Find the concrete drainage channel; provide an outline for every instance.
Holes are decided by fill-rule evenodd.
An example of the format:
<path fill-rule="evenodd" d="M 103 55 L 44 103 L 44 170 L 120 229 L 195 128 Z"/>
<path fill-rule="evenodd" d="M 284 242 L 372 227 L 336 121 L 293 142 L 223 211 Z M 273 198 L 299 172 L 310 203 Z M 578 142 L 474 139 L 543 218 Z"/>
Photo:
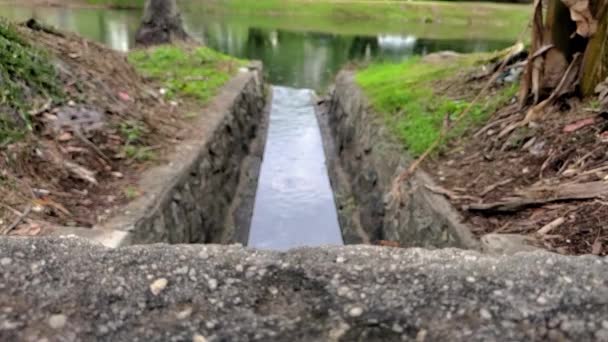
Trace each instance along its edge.
<path fill-rule="evenodd" d="M 206 115 L 204 122 L 195 123 L 203 138 L 181 143 L 170 163 L 152 169 L 143 175 L 138 187 L 146 190 L 144 195 L 118 211 L 112 219 L 91 229 L 65 227 L 55 231 L 53 235 L 77 235 L 103 244 L 108 247 L 159 243 L 186 244 L 208 243 L 221 244 L 239 243 L 257 248 L 274 249 L 331 244 L 343 245 L 331 188 L 326 170 L 323 144 L 315 116 L 312 91 L 277 87 L 267 87 L 263 82 L 261 65 L 255 63 L 246 72 L 242 72 L 227 84 L 206 110 L 214 115 Z"/>
<path fill-rule="evenodd" d="M 389 195 L 394 177 L 411 162 L 404 150 L 392 140 L 369 107 L 362 92 L 355 83 L 352 72 L 341 72 L 329 99 L 314 100 L 312 91 L 264 86 L 260 64 L 255 64 L 230 81 L 207 109 L 215 115 L 197 124 L 204 138 L 185 142 L 178 148 L 171 163 L 151 170 L 143 176 L 139 187 L 147 190 L 145 195 L 130 204 L 109 221 L 92 229 L 62 228 L 54 233 L 59 235 L 76 234 L 112 247 L 136 244 L 165 243 L 239 243 L 256 248 L 283 249 L 300 246 L 355 244 L 387 240 L 397 243 L 401 246 L 434 248 L 453 247 L 494 252 L 511 252 L 534 249 L 522 240 L 484 239 L 482 243 L 475 239 L 457 212 L 446 199 L 425 189 L 434 182 L 423 171 L 418 171 L 408 183 L 401 185 L 401 193 L 405 195 L 397 199 Z"/>

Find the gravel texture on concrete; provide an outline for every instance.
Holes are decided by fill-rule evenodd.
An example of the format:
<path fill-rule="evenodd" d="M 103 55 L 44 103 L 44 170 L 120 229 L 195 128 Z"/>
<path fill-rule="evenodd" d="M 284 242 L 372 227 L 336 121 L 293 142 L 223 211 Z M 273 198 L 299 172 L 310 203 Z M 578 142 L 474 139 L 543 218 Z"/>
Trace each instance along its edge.
<path fill-rule="evenodd" d="M 608 259 L 588 256 L 570 257 L 538 252 L 499 257 L 452 249 L 430 250 L 359 246 L 300 249 L 283 253 L 250 250 L 237 246 L 193 245 L 149 245 L 110 249 L 73 237 L 57 238 L 0 238 L 0 341 L 250 341 L 385 341 L 402 340 L 425 341 L 504 341 L 545 340 L 608 341 Z"/>

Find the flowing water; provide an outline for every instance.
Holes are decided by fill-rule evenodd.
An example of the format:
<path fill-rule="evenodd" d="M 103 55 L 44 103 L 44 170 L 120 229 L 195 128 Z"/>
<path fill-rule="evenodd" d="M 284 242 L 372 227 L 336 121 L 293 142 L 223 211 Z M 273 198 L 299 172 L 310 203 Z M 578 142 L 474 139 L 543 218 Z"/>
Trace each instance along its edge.
<path fill-rule="evenodd" d="M 213 16 L 198 7 L 202 3 L 195 1 L 181 1 L 187 31 L 200 41 L 215 49 L 240 58 L 262 60 L 268 82 L 284 87 L 274 87 L 269 131 L 254 208 L 249 244 L 258 248 L 285 249 L 296 246 L 327 244 L 342 244 L 332 192 L 327 173 L 321 138 L 311 102 L 312 91 L 300 88 L 324 90 L 340 68 L 350 62 L 377 60 L 398 61 L 417 55 L 443 50 L 470 52 L 494 50 L 509 46 L 514 37 L 508 37 L 500 27 L 454 27 L 416 23 L 377 26 L 355 21 L 321 21 L 317 18 L 278 18 L 274 16 Z M 19 21 L 34 18 L 65 30 L 70 30 L 124 52 L 133 46 L 133 38 L 141 16 L 140 11 L 125 10 L 77 9 L 54 7 L 22 7 L 11 5 L 0 5 L 0 16 Z"/>
<path fill-rule="evenodd" d="M 297 89 L 282 87 L 273 87 L 273 94 L 268 135 L 261 169 L 250 232 L 249 246 L 268 249 L 285 249 L 298 246 L 336 244 L 343 244 L 338 221 L 333 196 L 325 163 L 325 159 L 320 132 L 312 102 L 312 91 L 304 89 Z"/>

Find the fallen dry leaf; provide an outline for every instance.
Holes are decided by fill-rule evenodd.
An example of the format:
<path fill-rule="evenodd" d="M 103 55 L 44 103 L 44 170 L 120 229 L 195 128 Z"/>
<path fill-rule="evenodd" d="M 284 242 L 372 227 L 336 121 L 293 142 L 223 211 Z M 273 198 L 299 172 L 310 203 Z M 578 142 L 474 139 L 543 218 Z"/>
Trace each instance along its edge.
<path fill-rule="evenodd" d="M 62 204 L 58 203 L 47 197 L 39 199 L 35 199 L 31 202 L 33 202 L 37 205 L 54 208 L 66 215 L 70 216 L 72 215 Z"/>
<path fill-rule="evenodd" d="M 131 98 L 130 97 L 128 93 L 124 92 L 123 93 L 122 91 L 118 93 L 119 98 L 123 101 L 130 101 Z"/>
<path fill-rule="evenodd" d="M 595 117 L 589 117 L 591 118 L 586 118 L 567 125 L 563 128 L 563 132 L 566 133 L 571 133 L 576 131 L 584 127 L 591 125 L 595 123 Z"/>
<path fill-rule="evenodd" d="M 65 132 L 60 135 L 59 135 L 57 139 L 61 142 L 65 142 L 71 140 L 72 138 L 72 134 L 68 132 Z"/>
<path fill-rule="evenodd" d="M 36 236 L 40 234 L 42 230 L 42 229 L 41 225 L 37 223 L 32 222 L 27 224 L 21 224 L 8 235 L 15 236 Z"/>
<path fill-rule="evenodd" d="M 600 255 L 602 251 L 602 243 L 598 237 L 595 241 L 592 246 L 592 254 L 596 255 Z"/>

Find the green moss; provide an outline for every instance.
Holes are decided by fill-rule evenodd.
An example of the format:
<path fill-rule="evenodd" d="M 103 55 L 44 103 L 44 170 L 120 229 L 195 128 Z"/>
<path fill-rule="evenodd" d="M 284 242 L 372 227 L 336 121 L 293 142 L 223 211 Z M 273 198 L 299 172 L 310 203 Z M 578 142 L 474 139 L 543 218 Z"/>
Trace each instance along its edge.
<path fill-rule="evenodd" d="M 184 48 L 173 46 L 162 46 L 149 50 L 140 50 L 129 53 L 129 60 L 143 75 L 161 82 L 166 88 L 168 98 L 187 97 L 205 103 L 215 95 L 219 88 L 227 82 L 243 62 L 231 57 L 222 54 L 205 47 L 189 48 Z"/>
<path fill-rule="evenodd" d="M 477 63 L 480 59 L 487 60 L 488 56 L 478 55 L 471 55 L 456 63 L 444 64 L 431 64 L 423 62 L 418 58 L 414 58 L 399 64 L 374 64 L 357 73 L 356 80 L 369 98 L 374 109 L 383 116 L 387 124 L 413 155 L 417 156 L 424 152 L 440 135 L 446 115 L 454 118 L 469 106 L 469 102 L 436 94 L 433 88 L 433 83 L 454 75 L 457 71 Z M 516 91 L 516 86 L 510 86 L 503 89 L 488 102 L 473 105 L 469 113 L 450 132 L 448 139 L 460 137 L 470 128 L 485 122 L 492 113 L 514 95 Z"/>
<path fill-rule="evenodd" d="M 63 97 L 62 88 L 59 83 L 57 72 L 46 54 L 31 46 L 20 37 L 14 27 L 10 24 L 0 19 L 0 146 L 16 141 L 26 133 L 32 127 L 29 113 L 36 104 L 50 99 L 55 102 L 61 101 Z"/>

